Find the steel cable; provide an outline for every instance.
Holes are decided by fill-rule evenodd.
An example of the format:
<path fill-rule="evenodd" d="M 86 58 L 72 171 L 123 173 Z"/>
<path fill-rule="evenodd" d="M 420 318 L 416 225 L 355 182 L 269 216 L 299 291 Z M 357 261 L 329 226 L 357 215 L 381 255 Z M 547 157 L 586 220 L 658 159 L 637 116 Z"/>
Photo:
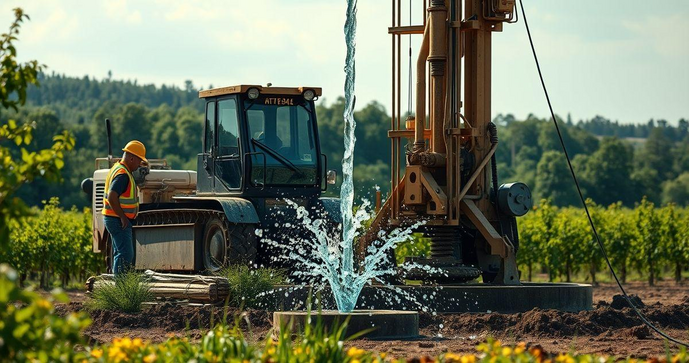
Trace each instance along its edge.
<path fill-rule="evenodd" d="M 519 2 L 525 26 L 543 90 L 547 101 L 550 113 L 558 135 L 559 140 L 580 199 L 585 211 L 589 224 L 608 267 L 623 295 L 627 302 L 632 308 L 644 324 L 669 341 L 681 346 L 689 347 L 689 343 L 671 337 L 651 323 L 633 303 L 619 280 L 615 271 L 608 257 L 603 244 L 598 234 L 592 219 L 570 159 L 568 152 L 565 145 L 559 125 L 555 116 L 543 76 L 540 65 L 532 38 L 524 8 L 523 0 Z"/>

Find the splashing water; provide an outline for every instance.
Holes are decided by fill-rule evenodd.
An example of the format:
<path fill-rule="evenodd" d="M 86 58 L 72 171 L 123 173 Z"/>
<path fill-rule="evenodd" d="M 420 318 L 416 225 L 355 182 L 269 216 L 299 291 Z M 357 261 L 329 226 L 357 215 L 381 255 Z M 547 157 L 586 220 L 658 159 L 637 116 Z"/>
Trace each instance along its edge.
<path fill-rule="evenodd" d="M 393 251 L 396 246 L 409 238 L 413 230 L 421 226 L 424 222 L 418 222 L 404 229 L 396 229 L 388 233 L 380 231 L 366 252 L 366 257 L 355 266 L 353 245 L 364 222 L 371 218 L 368 210 L 371 204 L 365 199 L 354 214 L 353 158 L 356 138 L 354 133 L 356 125 L 353 115 L 355 103 L 354 87 L 355 77 L 356 0 L 347 0 L 347 15 L 344 30 L 347 47 L 345 73 L 344 143 L 345 149 L 342 163 L 343 181 L 340 192 L 342 223 L 340 239 L 333 231 L 333 226 L 325 219 L 312 217 L 307 209 L 290 200 L 286 202 L 296 210 L 296 217 L 308 231 L 307 236 L 301 234 L 297 236 L 284 234 L 289 240 L 287 244 L 272 240 L 259 234 L 262 242 L 284 251 L 276 258 L 287 260 L 299 267 L 293 276 L 315 286 L 317 291 L 330 286 L 339 312 L 346 313 L 353 311 L 363 287 L 372 280 L 378 281 L 395 293 L 402 296 L 416 304 L 422 310 L 427 311 L 426 307 L 419 303 L 407 292 L 386 283 L 383 276 L 397 274 Z M 422 268 L 428 269 L 432 267 L 410 265 L 406 268 Z M 400 302 L 399 295 L 395 301 Z"/>
<path fill-rule="evenodd" d="M 345 64 L 345 84 L 344 89 L 345 93 L 344 122 L 344 153 L 342 162 L 343 180 L 340 193 L 342 222 L 342 239 L 340 243 L 342 250 L 342 257 L 341 272 L 346 286 L 353 281 L 347 281 L 354 277 L 353 254 L 352 246 L 356 231 L 355 222 L 353 214 L 353 203 L 354 195 L 352 174 L 353 170 L 354 149 L 356 140 L 355 133 L 356 122 L 353 115 L 355 103 L 355 65 L 356 31 L 357 22 L 356 13 L 357 0 L 347 0 L 347 10 L 344 31 L 347 50 Z M 354 307 L 349 308 L 350 303 L 342 305 L 337 303 L 339 311 L 351 311 Z M 358 299 L 360 288 L 356 295 Z M 339 299 L 336 293 L 336 301 Z M 332 292 L 335 293 L 335 287 Z"/>

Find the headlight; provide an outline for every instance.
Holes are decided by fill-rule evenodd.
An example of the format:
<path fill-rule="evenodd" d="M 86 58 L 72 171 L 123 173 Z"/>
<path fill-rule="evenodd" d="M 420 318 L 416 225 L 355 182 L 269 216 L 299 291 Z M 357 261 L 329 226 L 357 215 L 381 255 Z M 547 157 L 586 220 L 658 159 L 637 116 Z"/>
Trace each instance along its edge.
<path fill-rule="evenodd" d="M 258 98 L 260 94 L 259 90 L 256 88 L 250 88 L 247 92 L 248 98 L 252 100 L 254 100 Z"/>
<path fill-rule="evenodd" d="M 315 97 L 315 93 L 314 91 L 309 89 L 309 90 L 304 91 L 303 95 L 306 101 L 313 101 Z"/>

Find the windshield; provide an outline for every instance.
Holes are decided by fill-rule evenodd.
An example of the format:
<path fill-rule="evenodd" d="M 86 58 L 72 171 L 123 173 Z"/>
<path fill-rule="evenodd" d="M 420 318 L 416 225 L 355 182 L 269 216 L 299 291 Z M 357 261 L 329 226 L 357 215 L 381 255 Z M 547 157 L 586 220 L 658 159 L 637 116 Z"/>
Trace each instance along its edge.
<path fill-rule="evenodd" d="M 265 183 L 271 185 L 316 185 L 317 163 L 318 158 L 314 134 L 314 123 L 310 104 L 304 102 L 302 97 L 277 97 L 265 96 L 252 101 L 245 101 L 245 107 L 250 141 L 249 146 L 251 152 L 264 154 L 252 156 L 252 164 L 251 179 L 254 185 L 262 185 L 264 178 L 264 171 L 263 164 L 265 155 Z"/>

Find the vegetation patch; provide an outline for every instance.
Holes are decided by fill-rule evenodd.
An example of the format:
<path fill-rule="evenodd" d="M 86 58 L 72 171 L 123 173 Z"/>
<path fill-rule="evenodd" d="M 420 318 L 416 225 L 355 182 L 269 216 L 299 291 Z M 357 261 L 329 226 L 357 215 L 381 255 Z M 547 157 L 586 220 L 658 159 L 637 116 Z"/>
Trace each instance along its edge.
<path fill-rule="evenodd" d="M 153 295 L 150 290 L 150 285 L 144 275 L 134 272 L 127 272 L 127 273 L 116 275 L 113 282 L 107 281 L 103 281 L 97 282 L 90 300 L 84 306 L 90 310 L 102 310 L 115 311 L 127 313 L 137 313 L 141 311 L 143 303 L 149 301 L 153 300 Z"/>
<path fill-rule="evenodd" d="M 253 269 L 247 266 L 240 265 L 227 267 L 220 272 L 220 275 L 228 279 L 230 287 L 228 305 L 234 307 L 258 308 L 261 307 L 265 308 L 271 293 L 275 285 L 286 282 L 286 275 L 282 270 L 270 268 L 263 268 Z"/>

